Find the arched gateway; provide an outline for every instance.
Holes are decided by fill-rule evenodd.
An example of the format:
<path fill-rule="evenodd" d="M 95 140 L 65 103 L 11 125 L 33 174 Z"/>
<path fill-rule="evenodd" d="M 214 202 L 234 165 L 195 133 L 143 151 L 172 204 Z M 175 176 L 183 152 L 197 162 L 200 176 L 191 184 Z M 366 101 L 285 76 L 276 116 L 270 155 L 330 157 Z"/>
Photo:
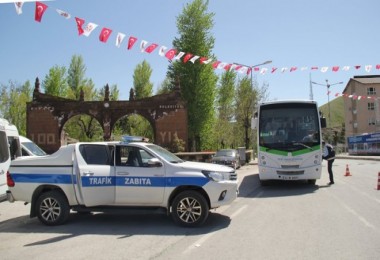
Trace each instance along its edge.
<path fill-rule="evenodd" d="M 77 115 L 84 114 L 88 115 L 96 119 L 100 124 L 103 129 L 103 136 L 105 141 L 110 140 L 113 127 L 118 120 L 124 116 L 132 114 L 139 114 L 149 121 L 153 129 L 155 143 L 162 146 L 169 146 L 171 143 L 175 134 L 185 142 L 185 149 L 188 150 L 187 110 L 181 97 L 179 88 L 168 94 L 163 94 L 137 100 L 134 100 L 133 92 L 131 91 L 129 101 L 109 101 L 109 88 L 107 84 L 106 88 L 104 101 L 84 101 L 82 92 L 79 101 L 49 95 L 40 93 L 40 84 L 37 77 L 33 94 L 33 101 L 27 103 L 27 136 L 31 139 L 48 153 L 52 153 L 58 150 L 61 145 L 61 134 L 65 123 L 71 118 Z"/>

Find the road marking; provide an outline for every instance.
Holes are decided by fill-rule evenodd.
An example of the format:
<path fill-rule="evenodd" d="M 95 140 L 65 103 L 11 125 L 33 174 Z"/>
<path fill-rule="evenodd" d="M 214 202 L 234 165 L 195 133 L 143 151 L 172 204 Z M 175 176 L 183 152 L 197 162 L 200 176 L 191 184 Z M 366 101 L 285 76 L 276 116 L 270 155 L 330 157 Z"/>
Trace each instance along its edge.
<path fill-rule="evenodd" d="M 342 180 L 340 180 L 341 183 L 345 185 L 351 189 L 368 198 L 369 199 L 373 200 L 378 203 L 380 203 L 380 200 L 369 195 L 368 193 L 364 192 L 357 188 L 351 185 L 346 181 Z"/>
<path fill-rule="evenodd" d="M 378 231 L 376 227 L 368 221 L 361 215 L 355 211 L 355 210 L 350 207 L 339 198 L 337 196 L 330 192 L 328 193 L 331 193 L 332 197 L 336 199 L 346 210 L 358 218 L 360 222 L 361 222 L 367 227 L 372 229 L 376 231 Z"/>
<path fill-rule="evenodd" d="M 195 242 L 188 247 L 184 252 L 183 250 L 183 254 L 187 254 L 189 253 L 194 249 L 199 247 L 209 239 L 216 231 L 220 229 L 220 227 L 215 227 L 207 234 L 203 236 Z M 231 220 L 241 214 L 241 213 L 249 206 L 245 204 L 234 212 L 232 214 L 230 217 Z M 259 192 L 253 199 L 256 199 L 260 197 L 263 193 L 263 191 Z M 230 204 L 221 211 L 219 212 L 222 213 L 228 209 L 229 209 L 232 204 Z"/>

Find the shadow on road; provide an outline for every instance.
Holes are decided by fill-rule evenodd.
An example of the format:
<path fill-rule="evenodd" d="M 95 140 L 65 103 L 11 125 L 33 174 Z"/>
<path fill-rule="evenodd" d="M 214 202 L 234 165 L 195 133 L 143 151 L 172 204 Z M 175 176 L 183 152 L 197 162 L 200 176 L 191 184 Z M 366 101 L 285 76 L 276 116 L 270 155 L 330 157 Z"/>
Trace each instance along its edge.
<path fill-rule="evenodd" d="M 258 198 L 277 197 L 296 196 L 300 195 L 309 194 L 315 192 L 320 188 L 325 187 L 323 186 L 313 185 L 309 184 L 305 181 L 270 181 L 266 183 L 266 186 L 261 186 L 258 173 L 254 174 L 248 175 L 243 178 L 239 187 L 239 197 L 254 198 L 252 197 Z"/>
<path fill-rule="evenodd" d="M 82 214 L 72 212 L 67 223 L 60 226 L 46 226 L 40 222 L 37 218 L 30 219 L 29 216 L 22 216 L 6 220 L 0 223 L 0 232 L 27 234 L 32 233 L 49 233 L 62 234 L 53 238 L 36 242 L 24 246 L 31 246 L 54 243 L 64 240 L 83 235 L 113 235 L 118 236 L 118 239 L 125 239 L 137 235 L 171 235 L 175 236 L 179 235 L 192 236 L 209 233 L 218 230 L 226 228 L 230 225 L 231 219 L 227 216 L 216 213 L 211 211 L 209 217 L 203 226 L 196 228 L 186 228 L 177 226 L 170 217 L 163 214 L 152 214 L 104 213 Z"/>

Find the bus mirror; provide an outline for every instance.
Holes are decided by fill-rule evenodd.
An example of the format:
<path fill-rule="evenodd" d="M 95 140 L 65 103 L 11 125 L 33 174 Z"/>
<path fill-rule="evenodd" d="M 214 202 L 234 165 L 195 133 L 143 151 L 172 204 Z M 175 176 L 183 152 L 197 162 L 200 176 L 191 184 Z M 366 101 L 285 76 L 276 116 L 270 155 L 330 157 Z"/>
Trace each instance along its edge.
<path fill-rule="evenodd" d="M 327 124 L 326 123 L 326 118 L 322 117 L 320 119 L 321 124 L 321 128 L 326 128 Z"/>
<path fill-rule="evenodd" d="M 257 121 L 258 123 L 257 118 L 252 118 L 251 121 L 251 127 L 252 129 L 256 129 L 257 127 Z"/>

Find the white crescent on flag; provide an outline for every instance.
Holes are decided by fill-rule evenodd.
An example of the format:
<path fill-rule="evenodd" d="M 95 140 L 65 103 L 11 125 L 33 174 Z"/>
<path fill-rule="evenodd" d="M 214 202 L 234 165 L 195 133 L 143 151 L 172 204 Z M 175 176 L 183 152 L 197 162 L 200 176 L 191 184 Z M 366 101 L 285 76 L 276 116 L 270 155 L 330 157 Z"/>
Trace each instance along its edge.
<path fill-rule="evenodd" d="M 159 50 L 159 54 L 160 56 L 164 56 L 165 54 L 165 50 L 166 52 L 167 48 L 166 46 L 161 46 Z"/>
<path fill-rule="evenodd" d="M 124 39 L 126 35 L 122 33 L 119 32 L 116 39 L 116 43 L 115 43 L 118 48 L 120 47 L 122 42 Z"/>
<path fill-rule="evenodd" d="M 94 23 L 90 23 L 92 22 L 89 23 L 85 26 L 83 35 L 87 36 L 88 37 L 95 28 L 97 28 L 98 25 Z"/>

